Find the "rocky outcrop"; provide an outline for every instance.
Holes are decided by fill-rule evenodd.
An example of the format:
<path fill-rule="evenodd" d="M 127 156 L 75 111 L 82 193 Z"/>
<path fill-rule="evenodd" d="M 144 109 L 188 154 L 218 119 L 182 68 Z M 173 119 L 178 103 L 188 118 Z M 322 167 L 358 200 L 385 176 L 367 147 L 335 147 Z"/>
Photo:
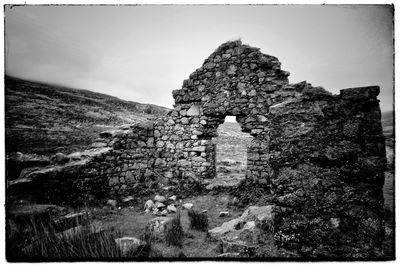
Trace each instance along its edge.
<path fill-rule="evenodd" d="M 251 206 L 238 218 L 234 219 L 208 231 L 211 238 L 218 240 L 222 243 L 222 253 L 236 253 L 236 256 L 247 257 L 251 257 L 256 256 L 257 249 L 264 249 L 268 247 L 272 254 L 268 255 L 264 255 L 264 257 L 277 257 L 274 236 L 274 206 L 264 206 L 260 207 L 256 206 Z"/>
<path fill-rule="evenodd" d="M 111 148 L 99 148 L 85 151 L 81 153 L 74 153 L 67 156 L 68 161 L 64 164 L 60 164 L 50 165 L 44 168 L 24 169 L 17 180 L 8 181 L 7 188 L 8 199 L 11 203 L 15 199 L 42 203 L 63 204 L 73 204 L 82 203 L 81 200 L 86 198 L 85 192 L 81 184 L 81 178 L 87 170 L 93 160 L 100 157 L 104 154 L 108 152 Z M 93 187 L 94 192 L 97 187 Z"/>
<path fill-rule="evenodd" d="M 32 171 L 51 164 L 51 161 L 49 157 L 41 155 L 29 154 L 24 154 L 19 152 L 17 153 L 12 153 L 6 156 L 6 177 L 7 181 L 15 180 L 22 175 L 27 172 L 31 172 Z M 20 173 L 24 170 L 24 173 Z"/>

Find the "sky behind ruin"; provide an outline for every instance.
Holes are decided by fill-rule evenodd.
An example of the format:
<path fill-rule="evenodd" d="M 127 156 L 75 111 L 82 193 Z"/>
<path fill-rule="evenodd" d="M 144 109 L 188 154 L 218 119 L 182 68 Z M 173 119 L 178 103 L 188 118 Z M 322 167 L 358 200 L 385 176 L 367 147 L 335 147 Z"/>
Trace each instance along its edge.
<path fill-rule="evenodd" d="M 335 94 L 344 88 L 373 85 L 379 85 L 381 89 L 380 99 L 382 111 L 391 110 L 393 105 L 393 58 L 392 15 L 390 6 L 249 6 L 198 6 L 182 5 L 150 6 L 17 6 L 5 8 L 5 48 L 6 74 L 18 77 L 95 91 L 142 103 L 150 103 L 172 108 L 172 90 L 181 88 L 183 80 L 189 77 L 219 45 L 227 41 L 241 38 L 243 43 L 260 48 L 263 53 L 275 56 L 282 62 L 282 69 L 290 72 L 289 81 L 294 83 L 306 80 L 316 86 L 321 86 Z"/>

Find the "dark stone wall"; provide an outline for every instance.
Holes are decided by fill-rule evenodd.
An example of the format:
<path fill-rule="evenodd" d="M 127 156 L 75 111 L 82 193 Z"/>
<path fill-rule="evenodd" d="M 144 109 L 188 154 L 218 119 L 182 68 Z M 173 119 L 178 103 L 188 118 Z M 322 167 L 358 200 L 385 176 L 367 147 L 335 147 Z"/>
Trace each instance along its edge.
<path fill-rule="evenodd" d="M 127 196 L 141 197 L 152 193 L 159 187 L 158 178 L 153 170 L 155 159 L 153 121 L 149 121 L 123 127 L 119 130 L 101 133 L 99 138 L 85 151 L 64 155 L 63 163 L 58 163 L 36 170 L 22 172 L 19 178 L 8 183 L 7 193 L 11 202 L 13 198 L 24 199 L 38 203 L 46 203 L 76 205 L 83 205 L 101 201 L 107 198 L 112 198 L 120 200 Z"/>
<path fill-rule="evenodd" d="M 304 257 L 370 257 L 379 256 L 381 252 L 381 244 L 384 234 L 382 226 L 383 212 L 383 200 L 382 189 L 386 161 L 384 142 L 380 120 L 379 101 L 375 98 L 379 92 L 379 87 L 368 87 L 342 90 L 339 96 L 320 95 L 316 94 L 301 97 L 296 101 L 284 103 L 277 106 L 272 106 L 268 118 L 270 123 L 269 162 L 272 172 L 270 179 L 272 192 L 271 204 L 278 206 L 275 228 L 276 238 L 280 246 L 288 250 L 299 252 Z"/>
<path fill-rule="evenodd" d="M 158 185 L 156 174 L 153 171 L 155 160 L 154 128 L 153 121 L 148 121 L 128 126 L 118 131 L 108 132 L 103 133 L 106 146 L 112 148 L 107 152 L 92 158 L 81 175 L 80 184 L 79 188 L 86 190 L 85 195 L 91 195 L 95 198 L 103 197 L 107 196 L 113 198 L 120 199 L 130 195 L 139 197 L 151 193 Z"/>

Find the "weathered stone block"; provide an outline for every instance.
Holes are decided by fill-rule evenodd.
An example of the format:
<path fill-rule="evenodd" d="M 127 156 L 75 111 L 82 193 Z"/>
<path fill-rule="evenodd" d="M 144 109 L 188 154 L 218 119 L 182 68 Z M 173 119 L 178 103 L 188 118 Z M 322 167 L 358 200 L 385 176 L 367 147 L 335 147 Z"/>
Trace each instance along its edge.
<path fill-rule="evenodd" d="M 371 98 L 375 98 L 379 95 L 380 91 L 380 90 L 379 86 L 369 86 L 367 87 L 363 87 L 344 89 L 340 90 L 340 95 L 342 99 L 354 99 Z"/>
<path fill-rule="evenodd" d="M 193 104 L 189 109 L 187 112 L 187 116 L 199 116 L 200 114 L 200 106 L 197 104 Z"/>
<path fill-rule="evenodd" d="M 162 166 L 166 166 L 166 164 L 167 164 L 165 160 L 160 158 L 157 158 L 155 162 L 155 166 L 157 167 Z"/>

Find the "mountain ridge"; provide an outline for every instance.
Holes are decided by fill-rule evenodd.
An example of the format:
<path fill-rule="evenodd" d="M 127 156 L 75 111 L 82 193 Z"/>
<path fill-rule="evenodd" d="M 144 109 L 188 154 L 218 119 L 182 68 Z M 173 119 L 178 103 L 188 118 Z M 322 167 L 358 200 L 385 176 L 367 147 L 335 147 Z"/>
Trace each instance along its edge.
<path fill-rule="evenodd" d="M 5 126 L 6 154 L 18 152 L 49 155 L 58 152 L 68 153 L 80 150 L 91 144 L 98 136 L 101 131 L 117 128 L 119 125 L 134 123 L 164 115 L 170 109 L 155 105 L 123 100 L 116 97 L 83 89 L 79 89 L 26 80 L 5 75 Z"/>

